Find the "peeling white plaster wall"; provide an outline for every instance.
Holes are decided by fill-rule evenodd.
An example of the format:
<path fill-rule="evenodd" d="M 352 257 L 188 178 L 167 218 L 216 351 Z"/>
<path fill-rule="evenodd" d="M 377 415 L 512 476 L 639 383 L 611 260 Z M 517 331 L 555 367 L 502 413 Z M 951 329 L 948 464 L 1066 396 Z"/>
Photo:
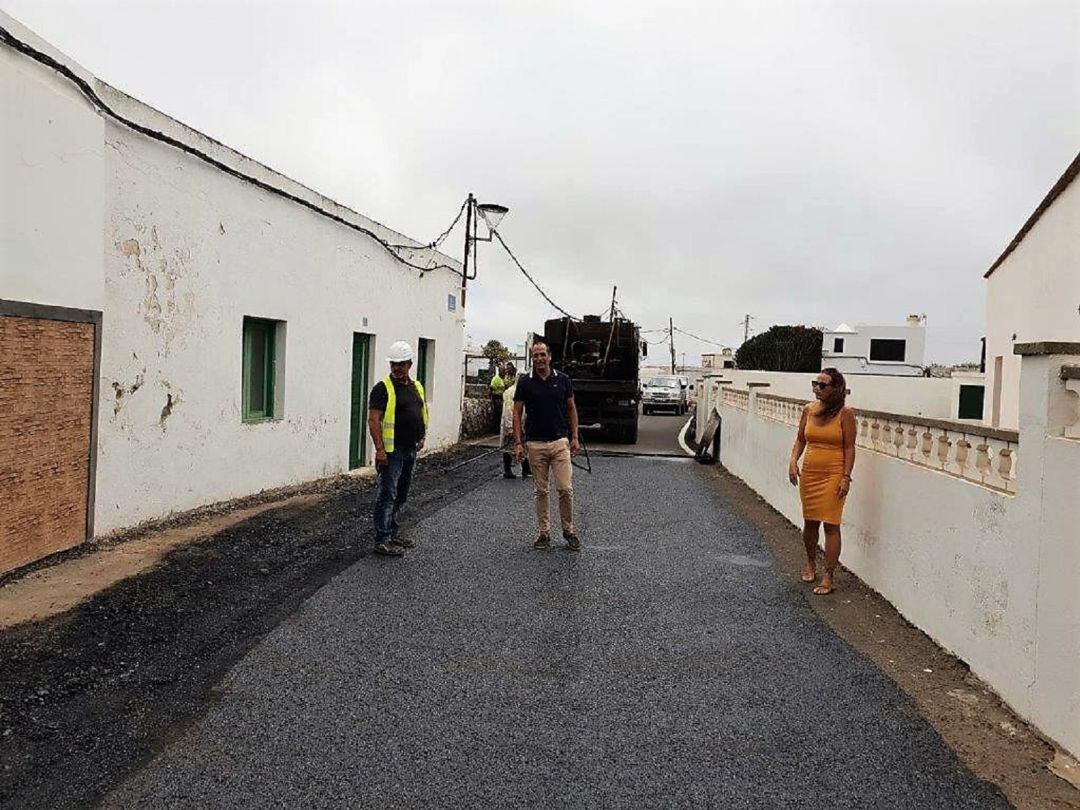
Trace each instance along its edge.
<path fill-rule="evenodd" d="M 457 440 L 460 418 L 460 368 L 463 334 L 462 311 L 448 312 L 447 295 L 457 294 L 460 278 L 443 269 L 424 276 L 399 264 L 370 238 L 208 166 L 171 148 L 109 123 L 106 132 L 106 309 L 111 327 L 104 332 L 102 391 L 116 398 L 103 404 L 98 459 L 97 525 L 104 532 L 173 511 L 346 471 L 348 462 L 353 332 L 374 334 L 370 384 L 386 375 L 385 353 L 392 342 L 423 337 L 435 340 L 429 450 L 446 446 Z M 244 425 L 241 418 L 242 324 L 245 316 L 285 321 L 284 374 L 276 383 L 284 404 L 281 419 Z"/>
<path fill-rule="evenodd" d="M 349 447 L 353 332 L 372 334 L 369 386 L 387 374 L 386 351 L 395 340 L 434 339 L 428 453 L 458 440 L 464 312 L 448 310 L 448 295 L 459 296 L 459 263 L 418 248 L 412 260 L 452 266 L 423 276 L 399 263 L 371 238 L 99 115 L 66 78 L 0 45 L 0 298 L 103 310 L 95 528 L 100 535 L 193 507 L 347 471 Z M 212 155 L 216 160 L 375 232 L 392 243 L 414 243 L 102 83 L 4 14 L 0 21 L 17 36 L 72 68 L 118 113 Z M 242 326 L 245 315 L 285 321 L 284 353 L 278 356 L 277 392 L 284 405 L 279 420 L 247 425 L 241 421 Z"/>

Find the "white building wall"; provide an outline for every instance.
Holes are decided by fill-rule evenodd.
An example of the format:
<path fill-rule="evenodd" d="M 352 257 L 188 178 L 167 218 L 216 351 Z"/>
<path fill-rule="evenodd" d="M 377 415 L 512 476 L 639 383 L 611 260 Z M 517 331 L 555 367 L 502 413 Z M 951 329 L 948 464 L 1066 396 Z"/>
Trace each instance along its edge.
<path fill-rule="evenodd" d="M 102 310 L 104 295 L 102 244 L 104 195 L 103 178 L 103 122 L 88 102 L 67 83 L 57 83 L 54 72 L 5 47 L 0 47 L 0 298 L 40 304 L 95 310 Z M 45 52 L 51 49 L 4 14 L 0 14 L 0 24 Z"/>
<path fill-rule="evenodd" d="M 0 164 L 3 192 L 0 210 L 0 298 L 103 310 L 95 527 L 99 535 L 204 504 L 343 472 L 348 466 L 353 332 L 373 335 L 370 385 L 387 374 L 386 351 L 395 340 L 434 339 L 428 453 L 458 440 L 464 312 L 448 308 L 448 296 L 460 294 L 459 264 L 418 248 L 412 260 L 451 266 L 424 275 L 397 262 L 372 238 L 97 114 L 63 77 L 7 47 L 0 47 Z M 393 243 L 411 243 L 406 238 L 213 141 L 95 79 L 6 16 L 0 15 L 4 28 L 73 69 L 118 113 L 207 153 L 225 165 L 314 204 Z M 245 315 L 285 321 L 284 353 L 278 357 L 277 389 L 284 411 L 273 421 L 245 425 L 241 420 L 242 328 Z"/>
<path fill-rule="evenodd" d="M 1013 344 L 1043 341 L 1080 342 L 1080 182 L 1074 181 L 1043 214 L 1019 245 L 988 278 L 986 313 L 987 421 L 993 424 L 995 390 L 1000 389 L 1000 406 L 997 425 L 1013 428 L 1018 424 L 1020 358 L 1013 355 Z"/>
<path fill-rule="evenodd" d="M 457 441 L 460 418 L 460 368 L 463 339 L 462 313 L 448 311 L 447 295 L 457 294 L 461 278 L 441 269 L 423 277 L 400 264 L 368 237 L 214 169 L 174 149 L 111 124 L 107 128 L 106 309 L 111 327 L 104 331 L 101 390 L 116 397 L 102 406 L 98 463 L 97 525 L 102 532 L 200 504 L 343 472 L 348 465 L 352 333 L 374 334 L 371 383 L 386 375 L 385 353 L 392 342 L 406 339 L 416 348 L 418 336 L 435 340 L 429 450 Z M 241 420 L 242 323 L 245 316 L 285 321 L 284 374 L 277 379 L 285 410 L 280 420 L 246 425 Z"/>

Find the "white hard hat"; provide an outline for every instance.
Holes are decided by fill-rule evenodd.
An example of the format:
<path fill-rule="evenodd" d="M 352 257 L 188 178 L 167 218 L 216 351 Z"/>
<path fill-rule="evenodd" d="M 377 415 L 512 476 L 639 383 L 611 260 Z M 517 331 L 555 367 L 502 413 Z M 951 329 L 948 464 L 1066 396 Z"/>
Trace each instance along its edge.
<path fill-rule="evenodd" d="M 391 363 L 396 363 L 413 361 L 414 357 L 413 350 L 410 344 L 406 341 L 397 341 L 390 348 L 387 361 Z"/>

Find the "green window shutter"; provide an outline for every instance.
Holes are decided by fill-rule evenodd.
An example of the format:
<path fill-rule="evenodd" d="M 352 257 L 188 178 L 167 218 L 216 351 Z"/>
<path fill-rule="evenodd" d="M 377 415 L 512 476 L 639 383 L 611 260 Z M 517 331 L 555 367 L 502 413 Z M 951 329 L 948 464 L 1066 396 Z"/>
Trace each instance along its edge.
<path fill-rule="evenodd" d="M 244 421 L 258 421 L 274 417 L 275 368 L 276 334 L 277 326 L 275 322 L 246 317 L 244 321 L 243 341 L 242 417 Z"/>
<path fill-rule="evenodd" d="M 416 371 L 416 378 L 426 390 L 427 384 L 427 355 L 428 351 L 427 340 L 423 338 L 418 338 L 418 345 Z"/>

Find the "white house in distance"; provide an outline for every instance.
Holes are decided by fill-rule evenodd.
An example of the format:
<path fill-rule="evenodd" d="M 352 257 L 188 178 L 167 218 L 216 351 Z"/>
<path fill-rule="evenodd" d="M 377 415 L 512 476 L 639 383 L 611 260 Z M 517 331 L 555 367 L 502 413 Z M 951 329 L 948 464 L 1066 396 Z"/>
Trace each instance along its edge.
<path fill-rule="evenodd" d="M 898 376 L 919 376 L 923 374 L 925 350 L 925 317 L 917 315 L 909 315 L 905 326 L 880 326 L 859 324 L 854 327 L 843 324 L 823 334 L 822 359 L 822 368 L 835 367 L 846 375 L 855 374 L 872 374 Z"/>
<path fill-rule="evenodd" d="M 991 425 L 1012 428 L 1018 426 L 1021 358 L 1013 353 L 1013 345 L 1036 342 L 1080 342 L 1080 184 L 1074 182 L 1080 171 L 1080 159 L 1078 155 L 987 272 L 986 343 L 987 386 L 990 402 L 988 417 Z"/>
<path fill-rule="evenodd" d="M 734 369 L 736 364 L 732 348 L 724 348 L 721 352 L 701 355 L 701 368 L 709 370 L 730 369 Z"/>
<path fill-rule="evenodd" d="M 9 570 L 82 541 L 200 505 L 344 472 L 372 463 L 364 420 L 368 389 L 389 369 L 383 358 L 392 342 L 406 339 L 419 351 L 414 374 L 424 381 L 432 404 L 428 447 L 448 446 L 459 437 L 463 328 L 459 264 L 307 188 L 105 84 L 2 12 L 0 25 L 13 39 L 0 46 L 0 270 L 0 381 L 0 417 L 0 478 L 5 489 L 0 518 L 0 571 Z"/>

